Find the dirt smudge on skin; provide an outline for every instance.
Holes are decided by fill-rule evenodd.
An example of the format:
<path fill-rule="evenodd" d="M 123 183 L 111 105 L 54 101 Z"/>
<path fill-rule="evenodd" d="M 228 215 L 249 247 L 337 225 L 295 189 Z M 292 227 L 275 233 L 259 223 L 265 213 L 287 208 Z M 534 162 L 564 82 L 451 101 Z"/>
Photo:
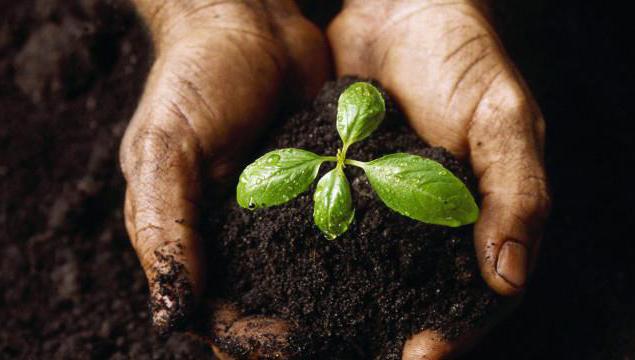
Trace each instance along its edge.
<path fill-rule="evenodd" d="M 175 259 L 174 254 L 170 254 L 165 251 L 157 250 L 155 253 L 155 263 L 154 267 L 155 271 L 151 286 L 151 293 L 150 308 L 153 324 L 160 336 L 166 337 L 174 331 L 185 330 L 193 312 L 195 304 L 192 285 L 187 271 L 184 265 Z"/>

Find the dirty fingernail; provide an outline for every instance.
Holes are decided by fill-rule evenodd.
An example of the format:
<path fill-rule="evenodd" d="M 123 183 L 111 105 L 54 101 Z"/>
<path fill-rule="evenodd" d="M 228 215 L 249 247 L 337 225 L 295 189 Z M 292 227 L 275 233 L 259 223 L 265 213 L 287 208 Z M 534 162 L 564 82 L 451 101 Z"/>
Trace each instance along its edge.
<path fill-rule="evenodd" d="M 502 246 L 500 250 L 496 267 L 496 272 L 511 285 L 518 288 L 522 287 L 525 285 L 527 277 L 527 249 L 525 245 L 515 241 L 507 241 Z"/>

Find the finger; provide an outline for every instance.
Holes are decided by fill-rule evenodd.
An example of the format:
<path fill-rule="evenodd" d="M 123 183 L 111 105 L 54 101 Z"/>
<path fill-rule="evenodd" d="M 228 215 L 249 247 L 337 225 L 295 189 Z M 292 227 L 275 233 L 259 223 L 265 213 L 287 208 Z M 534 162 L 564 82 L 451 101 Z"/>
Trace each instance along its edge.
<path fill-rule="evenodd" d="M 436 360 L 455 359 L 468 352 L 476 344 L 480 341 L 490 328 L 491 324 L 486 327 L 477 329 L 456 339 L 448 340 L 438 332 L 433 330 L 425 330 L 412 336 L 404 345 L 402 356 L 402 360 Z"/>
<path fill-rule="evenodd" d="M 519 306 L 522 301 L 522 296 L 507 298 L 500 302 L 494 311 L 489 314 L 478 326 L 451 340 L 443 336 L 439 331 L 431 330 L 424 330 L 414 335 L 406 341 L 402 354 L 402 360 L 423 360 L 450 359 L 459 358 L 468 352 L 477 344 L 498 324 L 507 317 Z"/>
<path fill-rule="evenodd" d="M 160 334 L 166 334 L 172 330 L 182 328 L 195 303 L 195 298 L 202 290 L 202 273 L 200 257 L 200 240 L 196 230 L 198 218 L 195 200 L 200 196 L 197 143 L 185 128 L 175 126 L 169 130 L 152 127 L 138 129 L 126 137 L 121 149 L 127 153 L 122 158 L 122 166 L 128 184 L 125 203 L 125 215 L 126 227 L 149 283 L 153 324 Z M 151 115 L 142 110 L 139 116 Z"/>
<path fill-rule="evenodd" d="M 550 203 L 542 157 L 542 149 L 544 142 L 544 120 L 519 82 L 515 81 L 511 72 L 509 76 L 499 76 L 500 84 L 493 83 L 478 107 L 468 134 L 471 161 L 476 175 L 479 179 L 479 189 L 482 196 L 481 215 L 475 226 L 475 243 L 481 271 L 488 284 L 497 292 L 504 295 L 516 294 L 524 288 L 538 250 L 543 225 L 549 210 Z"/>
<path fill-rule="evenodd" d="M 209 343 L 217 357 L 222 360 L 239 358 L 258 359 L 285 359 L 293 356 L 289 341 L 289 337 L 293 330 L 291 326 L 283 320 L 270 318 L 262 316 L 243 316 L 235 306 L 225 302 L 219 302 L 212 305 L 211 309 L 212 317 L 209 333 L 205 334 L 197 334 L 196 336 Z"/>
<path fill-rule="evenodd" d="M 415 335 L 406 341 L 402 355 L 402 360 L 436 360 L 447 359 L 453 352 L 454 347 L 440 335 L 436 331 L 427 330 Z"/>
<path fill-rule="evenodd" d="M 451 359 L 456 358 L 470 350 L 487 332 L 491 326 L 491 323 L 486 326 L 472 331 L 456 339 L 449 340 L 442 336 L 439 332 L 432 330 L 425 330 L 414 335 L 406 341 L 402 354 L 402 360 L 434 360 Z"/>
<path fill-rule="evenodd" d="M 288 54 L 289 60 L 289 68 L 286 76 L 293 95 L 297 97 L 302 101 L 311 101 L 329 77 L 332 71 L 329 56 L 329 49 L 322 31 L 314 24 L 302 15 L 296 4 L 291 2 L 285 12 L 278 12 L 277 26 L 284 30 L 280 35 Z"/>

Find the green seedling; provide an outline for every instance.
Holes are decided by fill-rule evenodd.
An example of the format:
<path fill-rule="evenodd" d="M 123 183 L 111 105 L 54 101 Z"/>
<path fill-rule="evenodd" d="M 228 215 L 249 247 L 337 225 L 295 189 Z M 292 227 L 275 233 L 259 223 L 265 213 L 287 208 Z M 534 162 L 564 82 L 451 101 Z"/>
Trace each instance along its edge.
<path fill-rule="evenodd" d="M 331 240 L 346 232 L 355 217 L 350 186 L 343 169 L 348 165 L 363 169 L 372 187 L 382 201 L 391 209 L 405 216 L 426 223 L 456 227 L 475 222 L 479 214 L 478 206 L 464 183 L 438 162 L 412 154 L 398 153 L 387 155 L 369 162 L 363 162 L 345 158 L 347 151 L 351 145 L 368 137 L 382 123 L 385 113 L 385 103 L 380 91 L 367 82 L 356 82 L 348 87 L 339 97 L 338 103 L 336 127 L 342 141 L 342 146 L 335 156 L 321 156 L 305 150 L 290 148 L 274 150 L 264 155 L 245 168 L 240 177 L 237 189 L 237 200 L 240 206 L 251 210 L 283 204 L 306 191 L 317 177 L 320 166 L 325 162 L 335 162 L 336 166 L 319 180 L 314 195 L 314 221 L 326 237 Z"/>

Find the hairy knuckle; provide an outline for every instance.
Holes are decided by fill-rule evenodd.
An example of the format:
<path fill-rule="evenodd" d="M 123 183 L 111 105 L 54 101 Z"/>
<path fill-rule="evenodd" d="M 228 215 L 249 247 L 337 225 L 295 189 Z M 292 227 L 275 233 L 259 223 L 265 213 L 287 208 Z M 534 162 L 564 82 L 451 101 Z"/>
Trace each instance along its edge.
<path fill-rule="evenodd" d="M 487 98 L 485 100 L 497 105 L 493 105 L 490 107 L 496 109 L 495 114 L 499 116 L 492 117 L 499 123 L 507 124 L 512 121 L 515 122 L 527 120 L 526 117 L 518 115 L 527 113 L 529 109 L 527 97 L 517 84 L 505 84 L 503 85 L 492 93 L 492 98 Z"/>
<path fill-rule="evenodd" d="M 500 84 L 488 94 L 482 98 L 468 134 L 470 138 L 475 139 L 477 143 L 492 139 L 497 140 L 488 142 L 498 147 L 497 151 L 502 154 L 512 151 L 525 153 L 533 148 L 539 149 L 543 146 L 536 128 L 539 119 L 535 114 L 527 94 L 516 84 Z"/>
<path fill-rule="evenodd" d="M 134 153 L 134 168 L 137 170 L 146 170 L 155 171 L 161 169 L 162 165 L 170 161 L 173 156 L 174 140 L 173 135 L 166 131 L 160 128 L 153 126 L 140 130 L 132 140 L 132 145 Z"/>
<path fill-rule="evenodd" d="M 519 208 L 521 208 L 526 217 L 532 218 L 536 218 L 540 220 L 544 219 L 549 213 L 551 205 L 551 200 L 547 185 L 546 179 L 542 176 L 532 176 L 524 178 L 522 189 L 515 192 L 514 195 L 518 202 Z"/>

